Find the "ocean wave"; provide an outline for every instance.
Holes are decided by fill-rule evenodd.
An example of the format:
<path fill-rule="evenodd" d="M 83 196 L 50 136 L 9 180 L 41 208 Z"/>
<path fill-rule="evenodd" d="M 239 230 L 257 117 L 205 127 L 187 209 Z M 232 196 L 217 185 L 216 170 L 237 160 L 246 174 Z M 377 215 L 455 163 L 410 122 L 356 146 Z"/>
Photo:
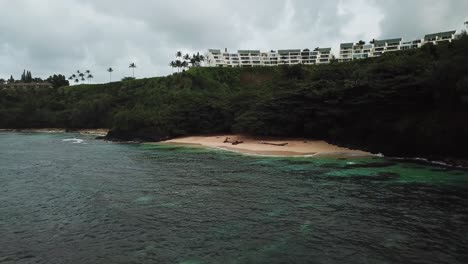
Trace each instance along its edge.
<path fill-rule="evenodd" d="M 66 142 L 71 142 L 73 144 L 80 144 L 84 142 L 84 140 L 82 139 L 75 138 L 71 138 L 69 139 L 65 139 L 61 141 Z"/>
<path fill-rule="evenodd" d="M 426 158 L 416 157 L 412 158 L 398 157 L 393 157 L 391 158 L 395 160 L 410 161 L 419 162 L 432 165 L 445 167 L 463 169 L 468 169 L 468 167 L 460 165 L 455 165 L 447 162 L 435 160 L 431 160 Z"/>

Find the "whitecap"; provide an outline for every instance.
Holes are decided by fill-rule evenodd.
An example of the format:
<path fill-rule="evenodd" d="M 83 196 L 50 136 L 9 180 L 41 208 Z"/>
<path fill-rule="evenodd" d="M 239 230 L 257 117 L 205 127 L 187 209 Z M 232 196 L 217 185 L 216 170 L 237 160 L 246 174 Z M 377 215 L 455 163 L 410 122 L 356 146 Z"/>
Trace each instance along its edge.
<path fill-rule="evenodd" d="M 73 144 L 80 144 L 84 142 L 84 140 L 76 138 L 72 138 L 68 139 L 61 140 L 64 142 L 71 142 Z"/>

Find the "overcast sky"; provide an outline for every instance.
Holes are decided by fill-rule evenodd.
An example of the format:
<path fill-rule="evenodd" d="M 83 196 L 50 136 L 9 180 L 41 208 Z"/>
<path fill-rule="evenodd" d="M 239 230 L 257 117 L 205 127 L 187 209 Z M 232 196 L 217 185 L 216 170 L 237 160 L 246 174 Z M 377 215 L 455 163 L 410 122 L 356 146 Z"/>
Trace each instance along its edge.
<path fill-rule="evenodd" d="M 280 0 L 181 0 L 177 1 L 149 0 L 0 0 L 0 78 L 7 78 L 12 74 L 17 80 L 24 69 L 31 70 L 34 77 L 46 77 L 57 72 L 68 76 L 77 70 L 91 70 L 95 77 L 94 82 L 106 82 L 109 78 L 106 68 L 114 67 L 113 81 L 132 74 L 128 66 L 131 61 L 137 64 L 136 74 L 137 78 L 167 75 L 171 70 L 168 65 L 177 50 L 188 52 L 204 52 L 209 48 L 227 48 L 232 51 L 239 49 L 250 49 L 273 50 L 291 48 L 333 47 L 335 55 L 340 42 L 400 37 L 410 40 L 421 38 L 424 34 L 455 29 L 462 30 L 464 21 L 468 20 L 468 0 L 460 0 Z"/>

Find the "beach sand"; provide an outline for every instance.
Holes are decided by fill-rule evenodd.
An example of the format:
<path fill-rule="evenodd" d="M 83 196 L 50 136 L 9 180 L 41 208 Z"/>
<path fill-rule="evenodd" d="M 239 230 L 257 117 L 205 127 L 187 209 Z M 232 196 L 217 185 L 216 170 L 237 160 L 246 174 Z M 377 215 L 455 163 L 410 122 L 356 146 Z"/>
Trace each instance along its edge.
<path fill-rule="evenodd" d="M 333 156 L 367 156 L 371 155 L 370 153 L 358 150 L 353 150 L 336 146 L 320 140 L 294 139 L 260 138 L 256 138 L 238 135 L 219 135 L 217 136 L 196 136 L 179 138 L 161 142 L 159 143 L 167 144 L 201 146 L 211 148 L 222 149 L 247 154 L 274 156 L 316 156 L 320 155 Z M 239 141 L 243 141 L 243 143 L 234 146 L 232 143 L 223 143 L 227 137 L 230 142 Z M 283 146 L 270 145 L 269 143 L 276 144 L 283 144 L 287 143 L 287 145 Z"/>

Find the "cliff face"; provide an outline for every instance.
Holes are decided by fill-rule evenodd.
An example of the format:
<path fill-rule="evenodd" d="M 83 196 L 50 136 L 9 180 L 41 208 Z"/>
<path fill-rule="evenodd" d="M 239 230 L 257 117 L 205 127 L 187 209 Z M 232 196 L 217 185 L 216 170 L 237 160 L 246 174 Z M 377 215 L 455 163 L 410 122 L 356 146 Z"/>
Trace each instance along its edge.
<path fill-rule="evenodd" d="M 426 46 L 419 50 L 387 54 L 380 58 L 318 66 L 304 66 L 230 69 L 210 68 L 198 68 L 172 76 L 97 85 L 84 85 L 48 90 L 0 90 L 0 128 L 64 127 L 69 128 L 112 128 L 109 138 L 127 140 L 160 140 L 170 137 L 197 134 L 228 133 L 242 133 L 256 135 L 321 138 L 341 145 L 394 156 L 451 157 L 468 158 L 468 57 L 468 37 L 464 38 L 453 43 L 436 46 Z"/>

